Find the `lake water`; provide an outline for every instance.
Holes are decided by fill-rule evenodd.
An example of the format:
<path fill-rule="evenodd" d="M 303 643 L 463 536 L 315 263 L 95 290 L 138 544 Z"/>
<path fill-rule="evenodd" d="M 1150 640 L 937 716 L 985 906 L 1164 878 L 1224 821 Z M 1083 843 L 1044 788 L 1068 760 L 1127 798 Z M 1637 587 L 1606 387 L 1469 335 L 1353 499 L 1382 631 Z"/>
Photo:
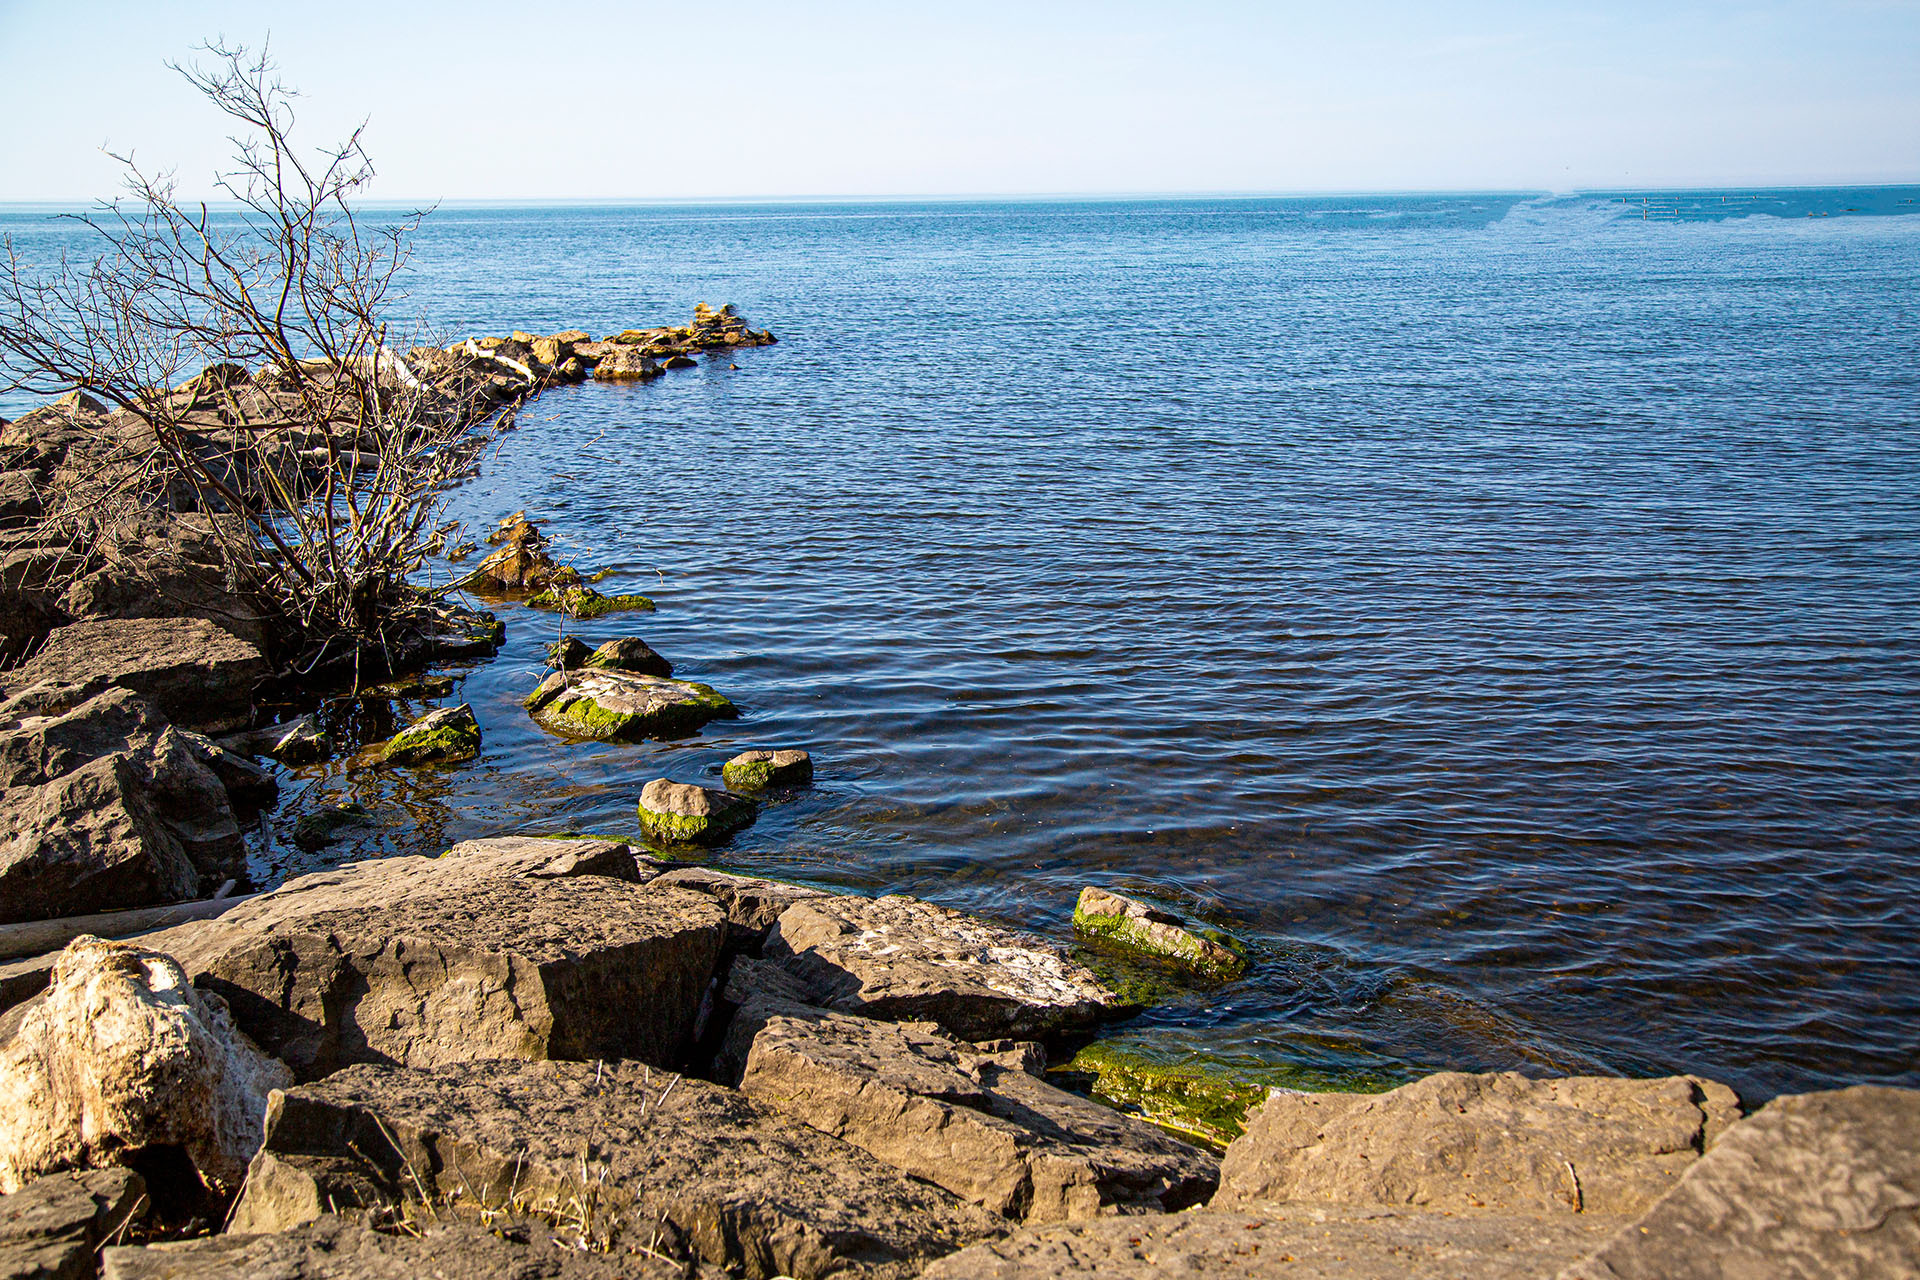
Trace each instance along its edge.
<path fill-rule="evenodd" d="M 558 620 L 508 605 L 508 648 L 460 681 L 487 734 L 483 758 L 454 770 L 346 777 L 336 764 L 297 771 L 258 865 L 272 876 L 315 864 L 278 838 L 303 806 L 353 794 L 393 822 L 377 847 L 426 849 L 496 830 L 630 831 L 639 787 L 657 775 L 702 782 L 746 746 L 806 746 L 819 779 L 713 856 L 720 864 L 843 887 L 910 892 L 1069 940 L 1073 897 L 1090 882 L 1148 895 L 1246 938 L 1257 962 L 1246 981 L 1182 993 L 1116 1033 L 1163 1056 L 1191 1055 L 1281 1084 L 1397 1079 L 1426 1068 L 1702 1073 L 1754 1096 L 1865 1081 L 1920 1083 L 1920 188 L 1616 197 L 1437 196 L 1218 201 L 440 209 L 421 231 L 411 304 L 454 336 L 683 321 L 696 301 L 731 302 L 782 341 L 642 386 L 557 389 L 534 401 L 452 512 L 478 525 L 524 507 L 579 565 L 615 571 L 603 589 L 647 592 L 660 609 L 579 625 L 588 640 L 635 633 L 744 712 L 683 741 L 622 746 L 561 742 L 521 710 Z M 40 247 L 65 234 L 18 210 L 0 224 Z"/>

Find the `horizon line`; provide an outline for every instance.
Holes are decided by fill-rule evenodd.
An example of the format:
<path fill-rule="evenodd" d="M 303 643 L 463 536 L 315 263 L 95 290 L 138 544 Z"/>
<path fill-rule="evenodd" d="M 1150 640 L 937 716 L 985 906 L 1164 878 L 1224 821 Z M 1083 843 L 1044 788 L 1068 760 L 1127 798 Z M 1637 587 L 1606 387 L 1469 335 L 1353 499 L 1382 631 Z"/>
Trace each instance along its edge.
<path fill-rule="evenodd" d="M 737 205 L 826 204 L 1146 202 L 1150 201 L 1269 200 L 1357 197 L 1479 196 L 1547 199 L 1589 196 L 1739 194 L 1814 191 L 1885 191 L 1920 187 L 1920 177 L 1909 181 L 1784 183 L 1583 187 L 1554 189 L 1536 187 L 1219 189 L 1215 190 L 1043 192 L 951 192 L 855 194 L 837 193 L 671 196 L 447 197 L 426 200 L 402 197 L 369 196 L 359 207 L 389 209 L 584 207 L 702 207 Z M 113 202 L 107 197 L 0 200 L 0 212 L 19 210 L 64 210 L 97 208 Z M 239 205 L 236 200 L 183 200 L 212 209 Z"/>

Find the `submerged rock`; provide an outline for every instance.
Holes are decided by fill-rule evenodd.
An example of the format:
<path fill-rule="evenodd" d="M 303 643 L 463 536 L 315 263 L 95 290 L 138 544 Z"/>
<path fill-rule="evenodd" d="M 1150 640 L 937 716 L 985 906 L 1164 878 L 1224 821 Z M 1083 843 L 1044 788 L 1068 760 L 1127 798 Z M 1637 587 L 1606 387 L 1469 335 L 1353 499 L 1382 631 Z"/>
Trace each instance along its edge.
<path fill-rule="evenodd" d="M 871 899 L 839 896 L 797 902 L 784 911 L 768 937 L 763 955 L 805 985 L 811 1005 L 883 1019 L 931 1021 L 963 1039 L 1040 1039 L 1093 1027 L 1102 1019 L 1134 1011 L 1090 971 L 1037 938 L 903 895 Z"/>
<path fill-rule="evenodd" d="M 813 768 L 810 756 L 806 751 L 795 749 L 748 750 L 727 761 L 722 770 L 723 779 L 729 787 L 744 791 L 756 791 L 773 787 L 802 786 L 812 783 Z"/>
<path fill-rule="evenodd" d="M 742 1091 L 903 1170 L 1006 1217 L 1024 1221 L 1077 1220 L 1105 1213 L 1178 1210 L 1206 1200 L 1219 1182 L 1215 1158 L 1141 1122 L 1054 1087 L 992 1054 L 983 1054 L 925 1024 L 892 1024 L 831 1012 L 766 1017 L 753 1039 L 740 1084 Z"/>
<path fill-rule="evenodd" d="M 1056 1073 L 1106 1103 L 1139 1115 L 1161 1127 L 1188 1135 L 1222 1149 L 1245 1131 L 1246 1113 L 1267 1099 L 1269 1090 L 1263 1085 L 1235 1080 L 1189 1064 L 1168 1064 L 1118 1046 L 1097 1042 L 1082 1048 Z"/>
<path fill-rule="evenodd" d="M 642 831 L 652 838 L 671 843 L 717 844 L 733 833 L 751 824 L 757 815 L 757 807 L 753 801 L 718 790 L 664 779 L 652 780 L 643 788 L 638 805 L 638 818 Z"/>
<path fill-rule="evenodd" d="M 1729 1130 L 1688 1170 L 1669 1194 L 1636 1222 L 1622 1229 L 1587 1259 L 1562 1271 L 1562 1280 L 1719 1280 L 1730 1276 L 1865 1277 L 1912 1275 L 1920 1270 L 1920 1090 L 1859 1086 L 1835 1091 L 1780 1097 Z"/>
<path fill-rule="evenodd" d="M 619 671 L 590 669 L 556 672 L 545 679 L 525 703 L 534 720 L 546 728 L 575 737 L 619 741 L 633 741 L 687 734 L 712 720 L 738 715 L 732 703 L 707 685 Z"/>
<path fill-rule="evenodd" d="M 365 806 L 355 802 L 339 802 L 302 815 L 293 824 L 289 834 L 295 845 L 309 852 L 315 852 L 333 843 L 342 832 L 352 828 L 372 826 L 374 822 L 373 814 Z"/>
<path fill-rule="evenodd" d="M 583 665 L 604 669 L 622 671 L 665 678 L 672 675 L 673 665 L 638 637 L 628 637 L 608 641 L 597 648 L 586 658 Z"/>
<path fill-rule="evenodd" d="M 299 878 L 212 921 L 177 927 L 147 939 L 176 953 L 201 986 L 223 995 L 243 1029 L 308 1079 L 354 1062 L 388 1062 L 417 1067 L 484 1059 L 635 1058 L 661 1067 L 679 1064 L 726 935 L 725 913 L 710 898 L 684 889 L 641 885 L 625 845 L 514 840 L 470 843 L 439 859 L 408 857 L 373 860 Z"/>
<path fill-rule="evenodd" d="M 674 1260 L 751 1276 L 912 1275 L 926 1261 L 1003 1229 L 986 1213 L 729 1089 L 624 1063 L 470 1063 L 424 1071 L 362 1065 L 276 1097 L 268 1114 L 266 1142 L 232 1218 L 235 1232 L 280 1231 L 320 1217 L 327 1207 L 428 1202 L 576 1220 L 590 1187 L 595 1235 L 618 1251 L 639 1246 Z"/>
<path fill-rule="evenodd" d="M 203 1183 L 219 1191 L 236 1189 L 259 1142 L 268 1092 L 291 1084 L 291 1073 L 238 1032 L 221 997 L 193 988 L 181 966 L 169 956 L 135 945 L 82 936 L 62 951 L 45 996 L 26 1012 L 12 1038 L 0 1046 L 0 1191 L 15 1191 L 37 1174 L 100 1163 L 126 1163 L 150 1148 L 180 1148 Z"/>
<path fill-rule="evenodd" d="M 149 1202 L 144 1181 L 130 1169 L 112 1168 L 46 1175 L 0 1198 L 0 1276 L 10 1280 L 84 1280 L 93 1276 L 96 1251 L 142 1218 Z"/>
<path fill-rule="evenodd" d="M 377 762 L 409 765 L 458 762 L 478 756 L 481 746 L 481 733 L 470 704 L 463 703 L 449 708 L 440 708 L 419 719 L 383 744 L 375 754 Z"/>
<path fill-rule="evenodd" d="M 1158 957 L 1205 976 L 1230 979 L 1243 975 L 1249 965 L 1238 943 L 1223 936 L 1211 937 L 1186 928 L 1175 915 L 1147 903 L 1090 885 L 1080 895 L 1072 919 L 1077 932 L 1132 950 Z"/>
<path fill-rule="evenodd" d="M 529 597 L 525 602 L 529 607 L 557 611 L 576 618 L 591 619 L 622 611 L 654 611 L 655 605 L 649 597 L 637 594 L 604 595 L 592 587 L 584 585 L 566 585 L 543 590 Z"/>
<path fill-rule="evenodd" d="M 1384 1206 L 1415 1204 L 1434 1210 L 1501 1209 L 1532 1212 L 1638 1215 L 1670 1191 L 1690 1165 L 1740 1116 L 1738 1098 L 1724 1085 L 1688 1076 L 1646 1080 L 1587 1077 L 1531 1080 L 1512 1072 L 1478 1075 L 1448 1072 L 1433 1075 L 1382 1094 L 1278 1093 L 1249 1115 L 1245 1134 L 1230 1145 L 1223 1164 L 1222 1201 L 1305 1201 Z"/>
<path fill-rule="evenodd" d="M 568 1240 L 543 1223 L 536 1232 L 518 1221 L 491 1227 L 476 1223 L 433 1220 L 408 1232 L 379 1231 L 359 1222 L 330 1214 L 288 1231 L 262 1234 L 224 1234 L 201 1239 L 107 1249 L 103 1259 L 103 1280 L 377 1280 L 684 1280 L 684 1269 L 661 1260 L 627 1252 L 615 1257 L 583 1251 L 595 1242 L 577 1236 Z"/>

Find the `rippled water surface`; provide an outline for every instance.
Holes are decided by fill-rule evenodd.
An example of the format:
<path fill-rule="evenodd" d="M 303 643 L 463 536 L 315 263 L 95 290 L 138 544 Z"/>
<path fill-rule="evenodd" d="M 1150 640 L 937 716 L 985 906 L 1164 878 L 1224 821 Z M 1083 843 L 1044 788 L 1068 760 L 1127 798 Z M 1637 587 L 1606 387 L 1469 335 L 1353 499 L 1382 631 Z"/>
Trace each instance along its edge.
<path fill-rule="evenodd" d="M 453 334 L 623 328 L 728 300 L 783 341 L 640 387 L 583 386 L 541 396 L 453 510 L 476 523 L 525 507 L 576 561 L 660 606 L 580 627 L 589 640 L 631 632 L 738 701 L 744 716 L 673 744 L 581 745 L 547 736 L 520 709 L 557 620 L 507 605 L 508 649 L 461 680 L 487 734 L 483 759 L 456 770 L 345 778 L 335 766 L 296 773 L 288 814 L 322 795 L 361 794 L 420 846 L 503 829 L 629 831 L 639 786 L 659 774 L 699 781 L 745 746 L 805 745 L 819 763 L 815 789 L 771 808 L 718 861 L 829 884 L 910 891 L 1068 939 L 1072 899 L 1086 882 L 1147 893 L 1248 938 L 1258 963 L 1246 981 L 1177 996 L 1121 1034 L 1281 1079 L 1396 1077 L 1424 1067 L 1703 1072 L 1756 1095 L 1867 1080 L 1920 1083 L 1920 374 L 1920 224 L 1910 190 L 1654 199 L 1455 197 L 1206 202 L 439 210 L 423 231 L 412 302 Z M 280 872 L 309 864 L 284 844 L 261 855 Z"/>

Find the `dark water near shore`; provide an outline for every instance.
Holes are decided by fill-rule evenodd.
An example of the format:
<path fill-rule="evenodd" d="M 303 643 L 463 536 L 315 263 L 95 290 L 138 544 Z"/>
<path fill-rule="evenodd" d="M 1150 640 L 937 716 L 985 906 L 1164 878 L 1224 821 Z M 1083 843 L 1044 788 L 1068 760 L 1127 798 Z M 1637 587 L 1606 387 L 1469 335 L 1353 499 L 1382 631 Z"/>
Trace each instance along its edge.
<path fill-rule="evenodd" d="M 484 758 L 459 770 L 345 779 L 332 767 L 299 772 L 291 804 L 352 792 L 406 825 L 401 847 L 509 829 L 629 831 L 639 786 L 661 774 L 697 781 L 747 745 L 805 745 L 817 756 L 819 785 L 763 816 L 716 861 L 824 883 L 909 891 L 1067 939 L 1072 897 L 1088 881 L 1153 894 L 1249 939 L 1259 961 L 1249 980 L 1177 999 L 1121 1030 L 1124 1037 L 1287 1079 L 1391 1077 L 1437 1067 L 1709 1073 L 1755 1095 L 1863 1081 L 1920 1082 L 1920 216 L 1909 190 L 1615 197 L 1422 197 L 1258 201 L 439 210 L 422 233 L 413 303 L 456 335 L 678 320 L 699 300 L 732 302 L 783 341 L 640 387 L 559 389 L 534 402 L 453 513 L 480 522 L 526 507 L 581 565 L 615 570 L 605 589 L 647 591 L 661 609 L 580 626 L 588 639 L 635 632 L 745 712 L 684 742 L 621 747 L 557 742 L 519 709 L 556 619 L 507 606 L 508 650 L 461 682 L 487 733 Z M 262 866 L 291 871 L 311 861 L 279 845 Z"/>

